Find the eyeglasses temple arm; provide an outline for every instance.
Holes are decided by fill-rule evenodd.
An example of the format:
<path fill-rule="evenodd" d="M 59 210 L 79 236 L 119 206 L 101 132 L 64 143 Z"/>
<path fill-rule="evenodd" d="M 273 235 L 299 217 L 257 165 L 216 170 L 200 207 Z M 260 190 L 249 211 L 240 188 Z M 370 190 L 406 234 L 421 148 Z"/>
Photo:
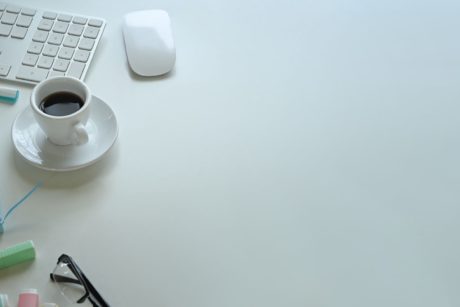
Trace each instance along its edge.
<path fill-rule="evenodd" d="M 89 280 L 85 275 L 83 272 L 81 275 L 84 278 L 87 285 L 89 289 L 90 295 L 88 298 L 95 307 L 110 307 L 110 306 L 99 293 Z"/>
<path fill-rule="evenodd" d="M 60 282 L 69 283 L 80 284 L 80 281 L 77 279 L 75 279 L 64 276 L 57 274 L 55 274 L 51 273 L 50 276 L 51 280 L 55 282 Z"/>

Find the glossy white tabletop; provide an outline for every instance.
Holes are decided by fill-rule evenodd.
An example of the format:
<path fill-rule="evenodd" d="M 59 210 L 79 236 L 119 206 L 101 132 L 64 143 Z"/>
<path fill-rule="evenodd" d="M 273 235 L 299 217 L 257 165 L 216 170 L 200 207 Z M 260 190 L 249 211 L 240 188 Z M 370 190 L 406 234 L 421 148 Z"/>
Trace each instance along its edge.
<path fill-rule="evenodd" d="M 62 1 L 42 0 L 39 7 L 102 17 L 109 22 L 86 81 L 94 93 L 113 108 L 119 123 L 118 141 L 106 157 L 94 165 L 75 172 L 54 174 L 37 169 L 16 156 L 9 133 L 14 119 L 27 106 L 31 87 L 19 85 L 21 99 L 13 106 L 0 103 L 0 198 L 2 211 L 24 195 L 38 180 L 45 183 L 7 222 L 5 233 L 0 236 L 0 249 L 30 239 L 37 244 L 36 261 L 0 271 L 0 292 L 8 293 L 14 305 L 21 288 L 38 288 L 43 301 L 64 302 L 49 276 L 61 252 L 71 254 L 102 295 L 112 306 L 231 307 L 275 306 L 378 307 L 435 307 L 459 306 L 460 246 L 460 51 L 458 1 L 378 1 L 352 0 L 298 1 L 208 0 L 186 1 Z M 129 11 L 161 7 L 170 13 L 176 42 L 177 60 L 175 71 L 164 78 L 139 78 L 131 73 L 127 64 L 121 32 L 122 16 Z M 18 0 L 16 5 L 37 6 L 36 1 Z"/>

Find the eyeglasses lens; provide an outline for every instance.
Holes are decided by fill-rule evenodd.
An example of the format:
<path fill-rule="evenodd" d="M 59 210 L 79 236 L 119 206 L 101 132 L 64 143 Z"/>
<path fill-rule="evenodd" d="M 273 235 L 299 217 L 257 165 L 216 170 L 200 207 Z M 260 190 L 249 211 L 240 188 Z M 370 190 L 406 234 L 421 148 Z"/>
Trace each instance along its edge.
<path fill-rule="evenodd" d="M 57 285 L 61 293 L 70 303 L 75 303 L 81 298 L 85 295 L 85 288 L 83 287 L 78 279 L 72 271 L 67 263 L 60 262 L 62 263 L 58 263 L 52 274 L 54 278 L 56 286 Z"/>

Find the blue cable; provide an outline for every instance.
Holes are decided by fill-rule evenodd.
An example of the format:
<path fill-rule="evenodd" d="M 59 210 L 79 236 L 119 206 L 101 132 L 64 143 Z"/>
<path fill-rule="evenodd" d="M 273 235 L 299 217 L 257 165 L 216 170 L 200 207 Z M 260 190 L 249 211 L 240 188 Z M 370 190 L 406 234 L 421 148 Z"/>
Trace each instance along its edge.
<path fill-rule="evenodd" d="M 38 182 L 28 193 L 11 207 L 7 212 L 3 218 L 0 213 L 0 233 L 1 231 L 3 227 L 2 227 L 4 223 L 10 214 L 27 200 L 38 188 L 42 186 L 43 183 L 42 182 Z"/>

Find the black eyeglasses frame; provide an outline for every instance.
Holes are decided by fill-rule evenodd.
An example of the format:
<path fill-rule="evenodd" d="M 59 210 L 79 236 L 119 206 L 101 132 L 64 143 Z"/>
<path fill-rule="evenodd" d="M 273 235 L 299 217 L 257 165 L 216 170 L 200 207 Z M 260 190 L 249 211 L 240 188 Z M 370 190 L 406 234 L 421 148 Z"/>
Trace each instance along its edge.
<path fill-rule="evenodd" d="M 69 269 L 70 269 L 77 279 L 74 279 L 69 277 L 56 274 L 50 272 L 50 277 L 53 282 L 73 283 L 83 286 L 85 293 L 82 297 L 77 300 L 78 305 L 82 303 L 87 299 L 92 303 L 93 307 L 110 307 L 110 306 L 99 293 L 86 276 L 73 259 L 69 255 L 63 254 L 58 258 L 57 265 L 61 263 L 68 265 Z"/>

